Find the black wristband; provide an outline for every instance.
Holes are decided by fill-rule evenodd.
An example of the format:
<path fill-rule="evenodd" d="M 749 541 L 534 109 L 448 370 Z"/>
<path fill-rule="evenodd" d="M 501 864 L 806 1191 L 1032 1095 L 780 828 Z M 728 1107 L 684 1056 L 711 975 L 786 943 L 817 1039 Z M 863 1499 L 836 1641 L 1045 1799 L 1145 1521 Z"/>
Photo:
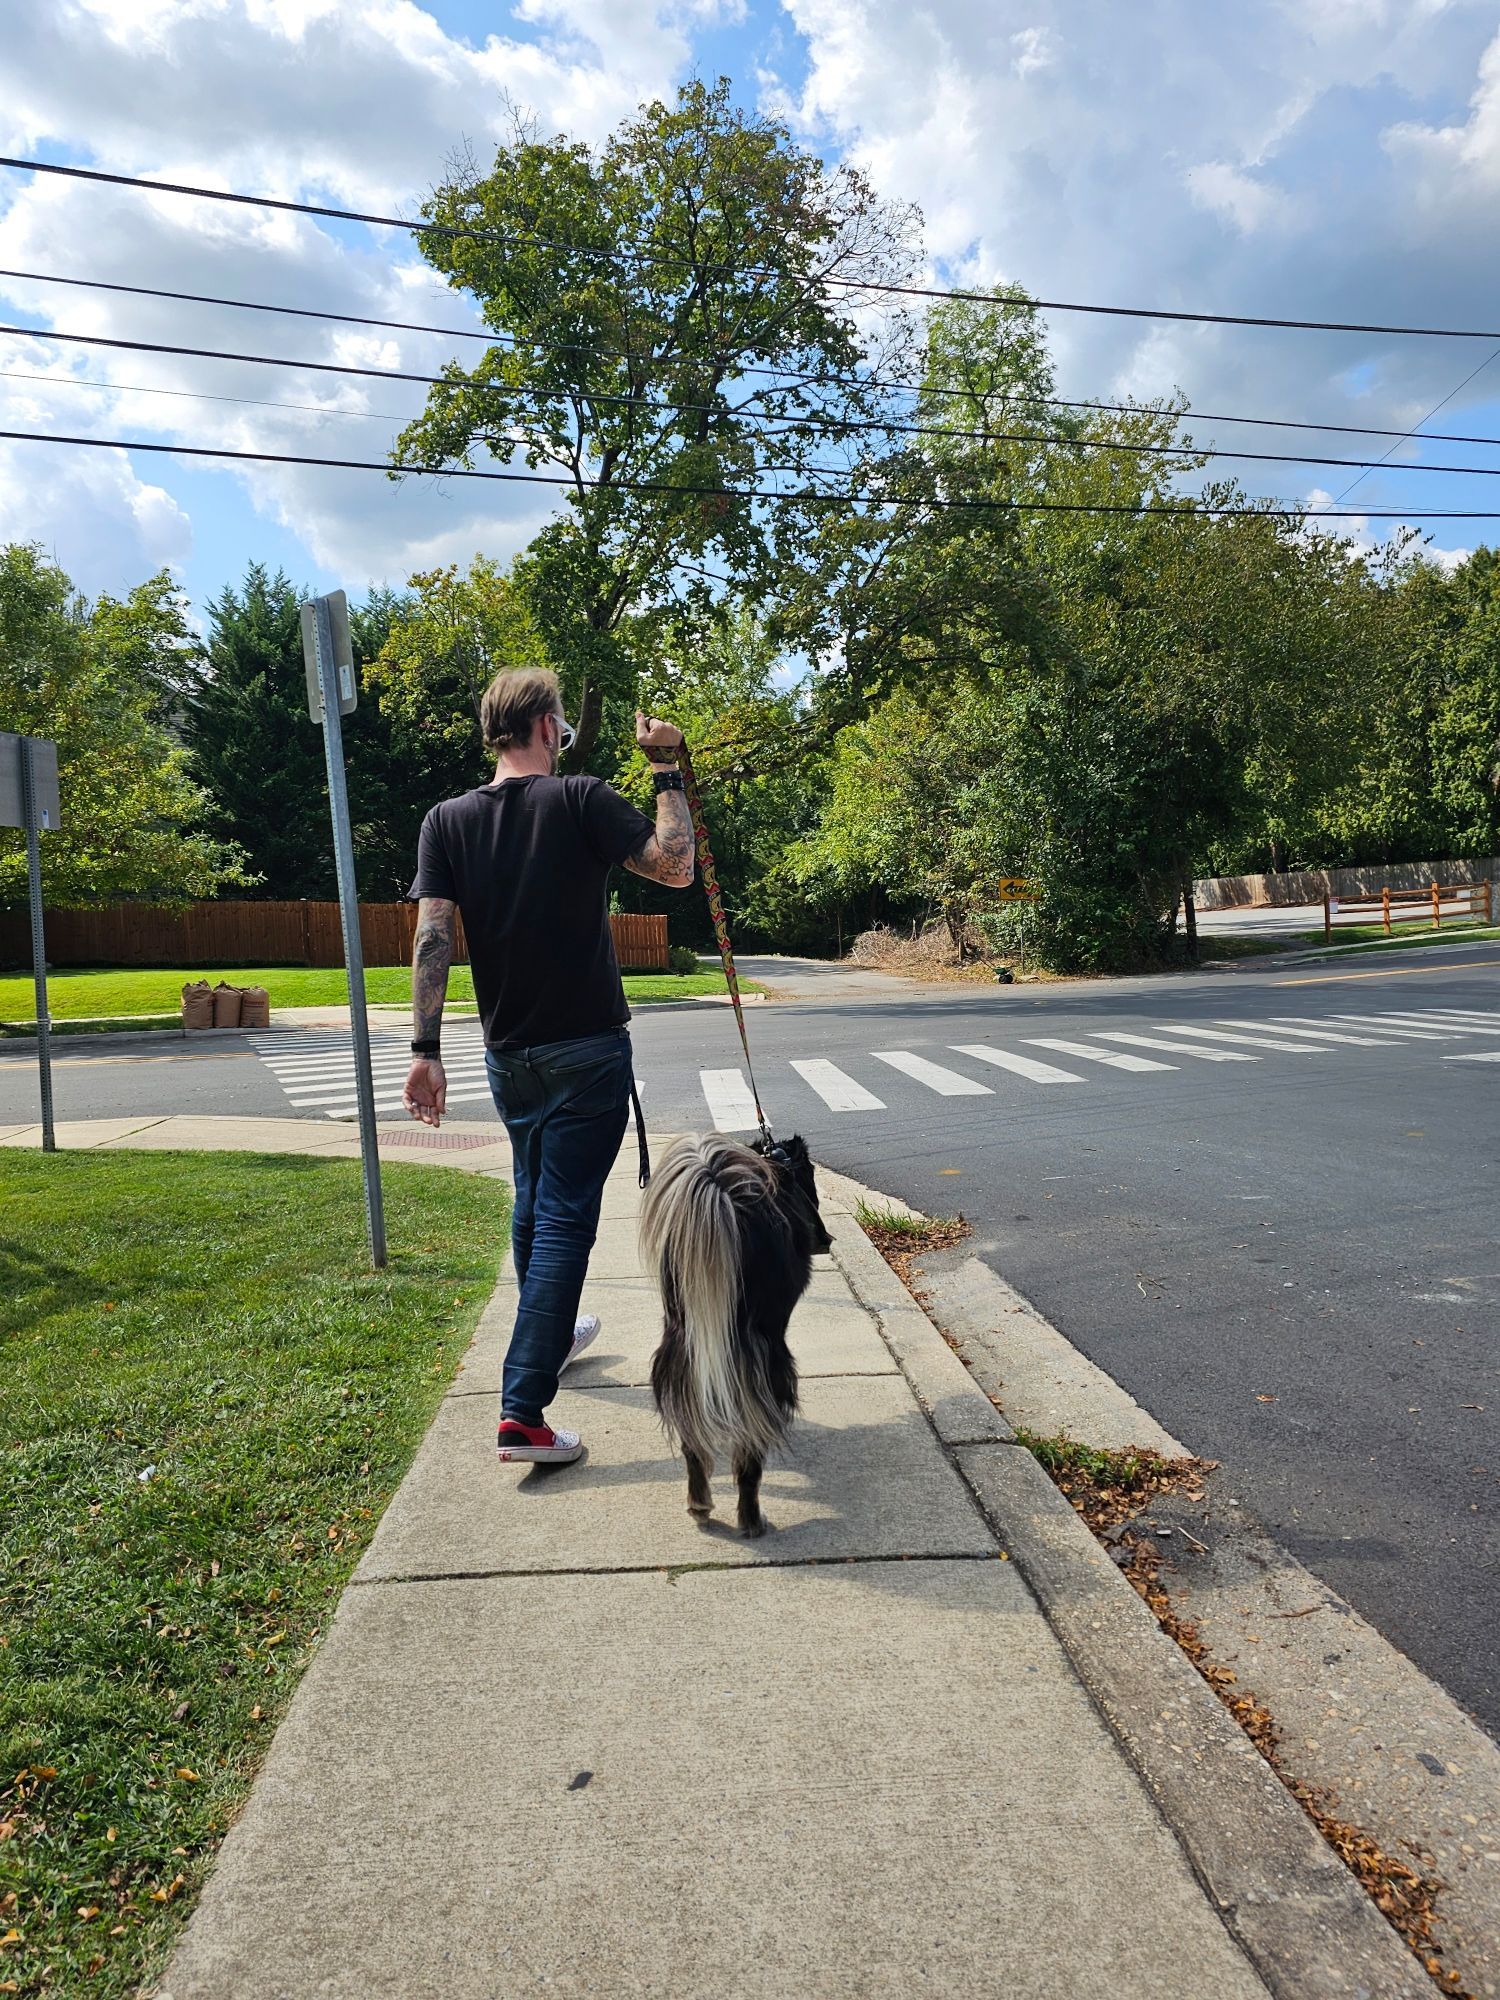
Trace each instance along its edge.
<path fill-rule="evenodd" d="M 685 791 L 683 776 L 679 769 L 655 771 L 653 775 L 654 790 L 658 795 L 670 791 Z"/>
<path fill-rule="evenodd" d="M 439 1040 L 434 1039 L 414 1040 L 410 1044 L 412 1055 L 436 1059 L 440 1057 L 441 1045 Z"/>

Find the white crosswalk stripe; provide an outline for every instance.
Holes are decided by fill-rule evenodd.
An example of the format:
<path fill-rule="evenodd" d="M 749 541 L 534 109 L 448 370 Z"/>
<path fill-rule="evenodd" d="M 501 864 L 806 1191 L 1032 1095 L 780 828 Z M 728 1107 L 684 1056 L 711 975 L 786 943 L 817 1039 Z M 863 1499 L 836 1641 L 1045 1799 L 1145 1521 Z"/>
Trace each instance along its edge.
<path fill-rule="evenodd" d="M 1428 1011 L 1439 1019 L 1452 1018 L 1458 1020 L 1471 1020 L 1489 1023 L 1500 1023 L 1500 1010 L 1435 1008 Z"/>
<path fill-rule="evenodd" d="M 1487 1063 L 1500 1062 L 1500 1050 L 1487 1050 L 1480 1052 L 1474 1052 L 1447 1055 L 1443 1060 L 1451 1062 L 1476 1062 Z"/>
<path fill-rule="evenodd" d="M 1229 1050 L 1170 1040 L 1127 1031 L 1090 1031 L 1095 1038 L 1131 1046 L 1183 1054 L 1212 1062 L 1243 1061 L 1259 1061 L 1259 1057 L 1240 1050 Z"/>
<path fill-rule="evenodd" d="M 700 1084 L 714 1130 L 726 1132 L 756 1129 L 757 1121 L 754 1099 L 743 1073 L 738 1069 L 704 1070 L 700 1072 Z"/>
<path fill-rule="evenodd" d="M 896 1050 L 892 1051 L 872 1051 L 875 1059 L 885 1063 L 942 1096 L 994 1095 L 989 1086 L 913 1053 Z"/>
<path fill-rule="evenodd" d="M 791 1066 L 823 1100 L 829 1109 L 836 1111 L 881 1110 L 886 1108 L 884 1102 L 833 1063 L 825 1059 L 792 1060 Z"/>
<path fill-rule="evenodd" d="M 1500 1023 L 1462 1020 L 1446 1016 L 1439 1022 L 1433 1023 L 1430 1015 L 1403 1012 L 1393 1014 L 1387 1017 L 1392 1026 L 1423 1026 L 1436 1025 L 1444 1030 L 1464 1034 L 1500 1034 Z"/>
<path fill-rule="evenodd" d="M 1041 1037 L 1026 1037 L 1028 1045 L 1042 1047 L 1064 1054 L 1133 1072 L 1170 1071 L 1178 1066 L 1119 1052 L 1102 1050 L 1080 1042 L 1064 1039 Z"/>
<path fill-rule="evenodd" d="M 1277 1017 L 1270 1025 L 1277 1028 L 1286 1027 L 1301 1036 L 1330 1043 L 1374 1047 L 1390 1047 L 1400 1045 L 1388 1036 L 1383 1037 L 1330 1030 L 1323 1027 L 1312 1017 Z M 1234 1027 L 1254 1027 L 1260 1024 L 1240 1021 L 1227 1021 L 1222 1025 Z"/>
<path fill-rule="evenodd" d="M 1001 1067 L 1029 1080 L 1041 1083 L 1084 1083 L 1085 1079 L 1071 1072 L 1039 1060 L 988 1045 L 953 1045 L 955 1052 Z"/>
<path fill-rule="evenodd" d="M 358 1113 L 353 1040 L 346 1030 L 307 1030 L 290 1035 L 251 1037 L 251 1045 L 277 1078 L 290 1104 L 297 1110 L 337 1119 L 352 1118 Z M 490 1103 L 491 1097 L 484 1066 L 484 1044 L 476 1023 L 463 1024 L 446 1036 L 444 1065 L 448 1081 L 447 1106 Z M 412 1059 L 405 1039 L 379 1033 L 371 1037 L 371 1071 L 376 1113 L 393 1113 L 402 1110 L 401 1092 Z"/>
<path fill-rule="evenodd" d="M 1217 1043 L 1226 1042 L 1256 1049 L 1267 1049 L 1284 1053 L 1330 1053 L 1327 1049 L 1301 1042 L 1290 1041 L 1263 1034 L 1250 1035 L 1240 1032 L 1221 1029 L 1201 1028 L 1188 1024 L 1163 1024 L 1165 1032 L 1201 1038 Z"/>
<path fill-rule="evenodd" d="M 1355 1025 L 1375 1028 L 1383 1033 L 1403 1039 L 1420 1040 L 1438 1040 L 1452 1037 L 1457 1031 L 1450 1026 L 1432 1025 L 1420 1028 L 1393 1023 L 1389 1016 L 1349 1014 L 1345 1013 L 1332 1018 Z"/>

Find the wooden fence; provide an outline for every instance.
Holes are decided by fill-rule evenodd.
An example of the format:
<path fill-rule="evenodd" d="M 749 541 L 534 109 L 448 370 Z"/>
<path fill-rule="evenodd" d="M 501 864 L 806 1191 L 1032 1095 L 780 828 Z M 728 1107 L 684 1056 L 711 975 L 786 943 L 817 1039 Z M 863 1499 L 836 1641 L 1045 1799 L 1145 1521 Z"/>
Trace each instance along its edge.
<path fill-rule="evenodd" d="M 58 966 L 170 967 L 190 970 L 293 965 L 340 968 L 345 960 L 337 902 L 224 901 L 195 903 L 179 910 L 136 905 L 46 913 L 46 938 L 48 963 Z M 417 912 L 415 902 L 360 904 L 363 957 L 369 966 L 410 964 Z M 620 966 L 638 970 L 666 969 L 668 921 L 664 915 L 624 914 L 610 918 Z M 23 966 L 30 964 L 30 927 L 25 913 L 0 913 L 0 965 Z M 465 963 L 469 954 L 460 919 L 454 958 Z"/>

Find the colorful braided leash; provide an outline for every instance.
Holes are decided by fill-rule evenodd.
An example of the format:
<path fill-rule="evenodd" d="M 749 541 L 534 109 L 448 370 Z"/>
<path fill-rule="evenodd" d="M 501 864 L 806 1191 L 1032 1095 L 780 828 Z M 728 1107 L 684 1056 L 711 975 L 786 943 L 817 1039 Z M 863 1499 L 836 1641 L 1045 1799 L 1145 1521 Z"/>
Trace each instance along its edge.
<path fill-rule="evenodd" d="M 700 796 L 690 754 L 685 740 L 676 752 L 695 836 L 696 857 L 707 900 L 715 937 L 738 1028 L 760 1133 L 768 1148 L 774 1148 L 774 1138 L 762 1108 L 754 1076 L 732 946 Z"/>

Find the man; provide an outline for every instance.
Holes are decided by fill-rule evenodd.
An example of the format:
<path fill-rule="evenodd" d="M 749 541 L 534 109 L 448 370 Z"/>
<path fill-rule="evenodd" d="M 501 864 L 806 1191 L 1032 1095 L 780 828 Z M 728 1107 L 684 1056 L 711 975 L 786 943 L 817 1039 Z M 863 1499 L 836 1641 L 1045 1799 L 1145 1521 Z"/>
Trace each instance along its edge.
<path fill-rule="evenodd" d="M 490 1089 L 513 1146 L 512 1247 L 520 1301 L 503 1371 L 499 1453 L 506 1460 L 563 1464 L 581 1456 L 580 1436 L 545 1421 L 562 1370 L 598 1332 L 597 1318 L 577 1316 L 605 1182 L 626 1130 L 632 1065 L 629 1019 L 607 915 L 607 878 L 616 863 L 669 887 L 688 887 L 694 876 L 694 836 L 675 752 L 684 739 L 676 726 L 637 713 L 636 741 L 656 773 L 656 825 L 597 777 L 556 775 L 560 756 L 572 741 L 555 674 L 532 670 L 498 674 L 484 694 L 480 714 L 485 743 L 497 756 L 495 781 L 435 807 L 423 821 L 412 897 L 420 900 L 413 958 L 413 1058 L 402 1101 L 410 1115 L 437 1126 L 446 1103 L 439 1033 L 453 946 L 455 906 L 462 914 L 483 1031 Z"/>

